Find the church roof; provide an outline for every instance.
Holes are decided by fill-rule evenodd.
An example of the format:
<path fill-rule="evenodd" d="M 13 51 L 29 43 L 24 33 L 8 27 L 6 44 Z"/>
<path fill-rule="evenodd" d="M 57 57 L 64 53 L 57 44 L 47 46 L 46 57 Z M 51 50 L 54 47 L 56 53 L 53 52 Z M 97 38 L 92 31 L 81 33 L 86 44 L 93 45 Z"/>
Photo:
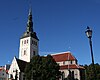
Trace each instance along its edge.
<path fill-rule="evenodd" d="M 26 32 L 28 31 L 24 32 L 24 33 L 21 37 L 21 39 L 27 37 L 32 37 L 38 40 L 39 40 L 36 34 L 36 32 Z"/>
<path fill-rule="evenodd" d="M 27 62 L 24 61 L 17 58 L 16 59 L 17 63 L 21 72 L 24 72 Z"/>
<path fill-rule="evenodd" d="M 55 60 L 57 62 L 65 61 L 72 60 L 76 60 L 76 58 L 69 52 L 64 52 L 57 54 L 53 54 L 52 56 Z"/>
<path fill-rule="evenodd" d="M 72 64 L 68 65 L 64 65 L 60 66 L 60 70 L 67 69 L 85 69 L 85 68 L 76 64 Z"/>

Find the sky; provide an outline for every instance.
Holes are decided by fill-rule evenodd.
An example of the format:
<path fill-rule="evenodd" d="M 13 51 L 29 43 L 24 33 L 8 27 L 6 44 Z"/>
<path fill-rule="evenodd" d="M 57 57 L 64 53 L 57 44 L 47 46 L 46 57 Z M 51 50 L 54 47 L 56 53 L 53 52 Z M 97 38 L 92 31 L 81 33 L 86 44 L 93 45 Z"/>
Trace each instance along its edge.
<path fill-rule="evenodd" d="M 91 57 L 89 43 L 88 39 L 85 33 L 87 26 L 91 26 L 90 27 L 93 31 L 92 41 L 93 45 L 94 62 L 100 64 L 100 19 L 100 0 L 0 0 L 0 66 L 2 66 L 6 64 L 10 64 L 15 56 L 18 57 L 19 53 L 19 41 L 21 36 L 26 29 L 26 26 L 28 18 L 28 14 L 30 6 L 30 3 L 32 7 L 33 23 L 33 28 L 35 32 L 36 32 L 39 39 L 39 53 L 40 55 L 44 55 L 62 52 L 70 51 L 77 59 L 79 64 L 83 65 L 86 64 L 90 64 L 91 62 Z"/>

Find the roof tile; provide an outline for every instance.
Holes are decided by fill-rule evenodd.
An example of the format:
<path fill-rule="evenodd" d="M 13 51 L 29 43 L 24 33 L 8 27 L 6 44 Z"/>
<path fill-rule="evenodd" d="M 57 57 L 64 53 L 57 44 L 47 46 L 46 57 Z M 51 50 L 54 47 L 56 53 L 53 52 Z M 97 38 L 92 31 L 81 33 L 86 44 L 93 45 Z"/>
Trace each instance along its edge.
<path fill-rule="evenodd" d="M 52 55 L 52 56 L 55 60 L 57 62 L 65 61 L 70 60 L 76 60 L 76 58 L 69 52 L 63 52 L 65 53 L 57 54 Z"/>

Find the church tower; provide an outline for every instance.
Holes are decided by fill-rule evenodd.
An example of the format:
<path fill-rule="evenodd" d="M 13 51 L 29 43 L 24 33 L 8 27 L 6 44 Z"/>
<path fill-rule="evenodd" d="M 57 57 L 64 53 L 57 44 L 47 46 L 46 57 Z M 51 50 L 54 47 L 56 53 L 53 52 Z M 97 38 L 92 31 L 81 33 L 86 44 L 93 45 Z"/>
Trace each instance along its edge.
<path fill-rule="evenodd" d="M 39 40 L 36 34 L 33 29 L 33 25 L 32 16 L 32 11 L 30 8 L 29 12 L 27 26 L 27 28 L 23 35 L 21 36 L 20 41 L 19 55 L 19 59 L 24 60 L 22 61 L 30 62 L 30 60 L 34 55 L 38 55 L 38 42 Z"/>

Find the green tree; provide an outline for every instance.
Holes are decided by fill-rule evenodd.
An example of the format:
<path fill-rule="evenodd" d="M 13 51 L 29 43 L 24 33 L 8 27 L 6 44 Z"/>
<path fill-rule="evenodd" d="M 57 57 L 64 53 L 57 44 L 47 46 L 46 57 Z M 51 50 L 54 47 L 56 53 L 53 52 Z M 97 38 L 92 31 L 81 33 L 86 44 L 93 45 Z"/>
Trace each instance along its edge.
<path fill-rule="evenodd" d="M 59 66 L 52 57 L 53 56 L 49 55 L 46 57 L 41 56 L 37 55 L 39 56 L 35 56 L 31 59 L 30 63 L 27 64 L 25 70 L 25 75 L 27 80 L 32 80 L 30 79 L 37 80 L 55 80 L 60 77 L 61 73 L 59 70 L 61 68 Z"/>
<path fill-rule="evenodd" d="M 97 62 L 94 66 L 95 66 L 95 71 L 96 79 L 94 79 L 93 69 L 93 65 L 92 64 L 88 65 L 85 65 L 84 67 L 86 71 L 86 80 L 100 80 L 100 66 Z"/>

